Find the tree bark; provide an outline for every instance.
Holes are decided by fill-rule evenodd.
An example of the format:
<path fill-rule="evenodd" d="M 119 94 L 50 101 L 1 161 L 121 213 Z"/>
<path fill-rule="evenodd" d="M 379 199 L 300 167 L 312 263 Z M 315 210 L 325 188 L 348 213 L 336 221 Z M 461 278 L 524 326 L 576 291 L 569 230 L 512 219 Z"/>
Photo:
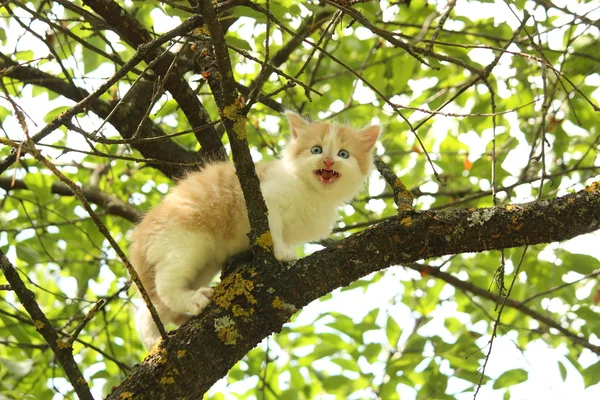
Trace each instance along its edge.
<path fill-rule="evenodd" d="M 266 336 L 281 330 L 282 326 L 295 312 L 314 300 L 341 286 L 345 286 L 368 274 L 391 266 L 439 256 L 470 252 L 478 252 L 565 240 L 600 229 L 600 180 L 578 192 L 557 199 L 479 209 L 458 209 L 404 213 L 349 237 L 327 248 L 293 263 L 266 264 L 258 261 L 247 262 L 227 276 L 215 289 L 213 301 L 201 315 L 191 319 L 169 335 L 168 340 L 161 342 L 121 385 L 115 388 L 108 399 L 160 399 L 199 398 L 240 359 Z"/>

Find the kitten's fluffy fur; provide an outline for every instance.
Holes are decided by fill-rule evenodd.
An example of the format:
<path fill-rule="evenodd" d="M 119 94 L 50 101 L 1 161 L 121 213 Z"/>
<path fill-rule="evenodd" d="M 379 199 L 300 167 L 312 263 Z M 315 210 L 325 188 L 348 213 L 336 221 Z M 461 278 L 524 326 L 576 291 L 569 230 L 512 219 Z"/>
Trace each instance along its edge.
<path fill-rule="evenodd" d="M 178 183 L 156 208 L 149 212 L 134 230 L 131 251 L 131 261 L 164 324 L 170 322 L 180 325 L 192 315 L 197 315 L 206 307 L 214 291 L 208 286 L 228 257 L 249 248 L 248 233 L 250 229 L 244 198 L 232 163 L 214 163 L 200 171 L 192 173 Z M 292 134 L 280 160 L 256 164 L 256 169 L 269 213 L 269 220 L 275 255 L 278 260 L 296 260 L 294 247 L 307 242 L 326 238 L 330 233 L 337 215 L 337 208 L 354 197 L 361 189 L 372 168 L 372 150 L 380 132 L 380 126 L 370 126 L 358 131 L 338 123 L 309 122 L 293 112 L 287 112 Z M 161 338 L 147 308 L 143 306 L 137 313 L 136 320 L 141 339 L 148 350 Z M 321 154 L 315 147 L 321 147 Z"/>

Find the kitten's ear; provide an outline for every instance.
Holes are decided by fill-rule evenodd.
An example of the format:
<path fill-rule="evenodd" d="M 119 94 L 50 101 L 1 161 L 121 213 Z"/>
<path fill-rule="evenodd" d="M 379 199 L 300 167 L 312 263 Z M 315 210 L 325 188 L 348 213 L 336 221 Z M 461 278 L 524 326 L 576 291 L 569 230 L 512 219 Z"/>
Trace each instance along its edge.
<path fill-rule="evenodd" d="M 311 123 L 305 119 L 300 115 L 294 112 L 290 111 L 286 111 L 285 114 L 288 120 L 293 139 L 296 139 L 301 131 L 305 130 Z"/>
<path fill-rule="evenodd" d="M 373 148 L 381 132 L 381 125 L 372 125 L 361 129 L 358 133 L 360 140 L 361 144 L 365 152 L 371 151 Z"/>

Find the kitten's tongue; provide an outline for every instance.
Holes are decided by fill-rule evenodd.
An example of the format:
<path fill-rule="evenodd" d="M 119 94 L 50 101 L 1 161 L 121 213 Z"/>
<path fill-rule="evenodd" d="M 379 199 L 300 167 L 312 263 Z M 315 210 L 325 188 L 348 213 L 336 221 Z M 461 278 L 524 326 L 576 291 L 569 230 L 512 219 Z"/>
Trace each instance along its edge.
<path fill-rule="evenodd" d="M 326 169 L 322 170 L 322 174 L 321 175 L 324 180 L 331 180 L 334 176 L 334 171 L 332 170 L 324 170 Z"/>

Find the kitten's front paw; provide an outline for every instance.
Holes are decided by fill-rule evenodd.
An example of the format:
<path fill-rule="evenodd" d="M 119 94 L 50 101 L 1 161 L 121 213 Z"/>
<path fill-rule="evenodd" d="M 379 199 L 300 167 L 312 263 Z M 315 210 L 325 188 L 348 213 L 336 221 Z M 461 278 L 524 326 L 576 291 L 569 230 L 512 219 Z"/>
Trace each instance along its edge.
<path fill-rule="evenodd" d="M 209 296 L 212 296 L 213 289 L 207 288 L 201 288 L 192 295 L 189 300 L 187 313 L 188 312 L 194 315 L 199 315 L 207 306 L 210 302 L 208 296 L 204 294 L 207 289 L 211 292 Z"/>
<path fill-rule="evenodd" d="M 202 293 L 205 296 L 209 299 L 210 299 L 213 297 L 214 293 L 214 289 L 209 287 L 202 287 L 198 289 L 198 292 Z"/>
<path fill-rule="evenodd" d="M 296 253 L 293 249 L 289 249 L 285 248 L 283 249 L 277 249 L 276 247 L 274 254 L 276 259 L 280 261 L 294 261 L 298 259 Z"/>

